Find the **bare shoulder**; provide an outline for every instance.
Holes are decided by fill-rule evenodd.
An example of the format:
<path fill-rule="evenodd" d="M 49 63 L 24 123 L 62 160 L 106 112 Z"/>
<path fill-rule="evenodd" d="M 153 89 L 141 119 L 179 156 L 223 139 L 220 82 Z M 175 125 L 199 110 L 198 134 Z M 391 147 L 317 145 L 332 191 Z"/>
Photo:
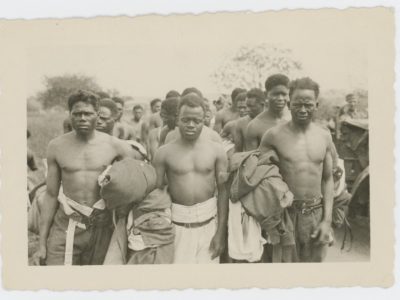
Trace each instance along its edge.
<path fill-rule="evenodd" d="M 50 149 L 56 149 L 60 147 L 70 144 L 74 137 L 75 133 L 72 131 L 73 132 L 69 132 L 56 137 L 49 142 L 48 147 Z"/>

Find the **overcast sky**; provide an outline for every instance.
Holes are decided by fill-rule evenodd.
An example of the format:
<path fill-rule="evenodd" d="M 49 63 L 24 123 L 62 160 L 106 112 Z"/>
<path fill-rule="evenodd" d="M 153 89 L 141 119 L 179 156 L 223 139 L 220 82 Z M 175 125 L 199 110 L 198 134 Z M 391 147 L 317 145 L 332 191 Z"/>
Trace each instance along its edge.
<path fill-rule="evenodd" d="M 261 14 L 236 16 L 232 14 L 221 17 L 215 16 L 191 16 L 170 18 L 164 17 L 153 17 L 154 23 L 145 17 L 137 19 L 125 19 L 119 24 L 116 19 L 108 18 L 103 26 L 98 26 L 98 34 L 91 36 L 97 30 L 91 26 L 83 26 L 82 31 L 87 31 L 86 39 L 76 39 L 67 32 L 71 29 L 68 23 L 51 33 L 61 40 L 65 37 L 64 42 L 53 43 L 28 49 L 28 95 L 32 95 L 43 88 L 43 77 L 71 73 L 79 73 L 95 77 L 99 85 L 105 89 L 117 89 L 122 95 L 156 97 L 163 97 L 168 90 L 173 89 L 180 91 L 189 86 L 196 86 L 205 93 L 220 93 L 210 75 L 221 63 L 226 56 L 235 52 L 240 46 L 267 43 L 292 49 L 303 65 L 303 74 L 311 77 L 319 82 L 322 90 L 334 88 L 349 91 L 358 87 L 367 88 L 367 68 L 366 51 L 361 32 L 362 27 L 356 19 L 350 26 L 340 26 L 341 20 L 337 18 L 322 18 L 311 13 L 301 18 L 288 14 L 274 13 L 267 18 Z"/>

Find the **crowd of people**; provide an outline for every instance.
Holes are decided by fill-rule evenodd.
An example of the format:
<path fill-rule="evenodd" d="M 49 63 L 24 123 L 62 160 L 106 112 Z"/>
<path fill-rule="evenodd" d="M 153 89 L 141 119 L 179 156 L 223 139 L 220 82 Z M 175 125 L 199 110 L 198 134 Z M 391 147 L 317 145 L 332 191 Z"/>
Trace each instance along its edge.
<path fill-rule="evenodd" d="M 102 98 L 89 91 L 78 90 L 68 98 L 69 117 L 63 122 L 64 134 L 52 140 L 48 146 L 46 188 L 38 202 L 40 213 L 38 217 L 39 248 L 33 257 L 33 264 L 40 265 L 136 264 L 161 263 L 225 263 L 322 262 L 334 240 L 332 226 L 336 224 L 343 207 L 335 206 L 335 199 L 346 195 L 340 163 L 329 129 L 315 121 L 314 115 L 318 108 L 319 84 L 307 77 L 293 80 L 282 74 L 273 74 L 265 80 L 265 90 L 235 88 L 231 94 L 231 104 L 227 105 L 222 97 L 211 104 L 197 88 L 190 87 L 180 93 L 173 90 L 168 92 L 163 100 L 155 99 L 150 102 L 151 115 L 145 118 L 143 105 L 134 105 L 131 118 L 123 120 L 124 102 L 121 98 Z"/>

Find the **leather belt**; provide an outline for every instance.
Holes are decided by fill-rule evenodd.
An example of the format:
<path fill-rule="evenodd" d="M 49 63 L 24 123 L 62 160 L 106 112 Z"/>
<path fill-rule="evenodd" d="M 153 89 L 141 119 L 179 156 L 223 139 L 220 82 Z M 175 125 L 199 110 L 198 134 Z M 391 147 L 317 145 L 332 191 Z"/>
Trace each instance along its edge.
<path fill-rule="evenodd" d="M 184 227 L 187 228 L 196 228 L 201 227 L 205 225 L 206 225 L 212 221 L 215 217 L 213 217 L 205 221 L 192 223 L 184 223 L 180 222 L 172 221 L 172 223 L 178 226 Z"/>
<path fill-rule="evenodd" d="M 322 198 L 315 198 L 311 200 L 294 200 L 291 207 L 293 209 L 297 212 L 299 212 L 303 215 L 307 215 L 309 214 L 316 209 L 323 207 L 322 201 Z"/>

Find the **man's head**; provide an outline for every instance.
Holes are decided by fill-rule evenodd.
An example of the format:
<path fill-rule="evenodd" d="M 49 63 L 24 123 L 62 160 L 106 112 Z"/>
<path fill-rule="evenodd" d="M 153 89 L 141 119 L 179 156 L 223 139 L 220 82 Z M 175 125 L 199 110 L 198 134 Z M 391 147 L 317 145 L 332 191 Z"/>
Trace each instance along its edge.
<path fill-rule="evenodd" d="M 288 77 L 282 74 L 275 74 L 268 77 L 265 83 L 265 86 L 268 103 L 269 109 L 273 111 L 278 113 L 282 111 L 285 107 L 289 99 L 289 83 L 290 81 Z"/>
<path fill-rule="evenodd" d="M 163 101 L 162 100 L 161 107 L 160 116 L 163 121 L 163 125 L 167 125 L 170 130 L 174 129 L 176 125 L 176 120 L 178 112 L 179 98 L 175 97 L 171 97 L 173 98 L 168 98 Z"/>
<path fill-rule="evenodd" d="M 143 112 L 144 110 L 142 106 L 138 104 L 134 106 L 132 112 L 133 112 L 134 120 L 138 122 L 139 122 L 143 115 Z"/>
<path fill-rule="evenodd" d="M 213 101 L 213 103 L 217 111 L 222 110 L 220 109 L 224 108 L 225 101 L 224 101 L 223 97 L 219 97 L 218 99 Z"/>
<path fill-rule="evenodd" d="M 293 122 L 299 125 L 307 125 L 312 121 L 313 115 L 317 108 L 318 104 L 319 89 L 319 85 L 311 79 L 307 77 L 303 78 L 297 79 L 290 83 L 290 89 L 289 93 L 290 97 L 290 108 Z"/>
<path fill-rule="evenodd" d="M 246 97 L 247 93 L 245 90 L 237 95 L 234 102 L 236 103 L 236 108 L 239 114 L 239 117 L 243 117 L 247 115 L 248 113 L 246 102 Z"/>
<path fill-rule="evenodd" d="M 203 96 L 200 90 L 194 87 L 189 87 L 187 88 L 182 92 L 181 97 L 182 97 L 189 94 L 189 93 L 193 93 L 197 94 L 200 98 L 203 98 Z"/>
<path fill-rule="evenodd" d="M 246 92 L 246 90 L 242 88 L 236 88 L 232 91 L 231 96 L 232 108 L 236 109 L 237 105 L 236 100 L 237 96 L 241 93 Z"/>
<path fill-rule="evenodd" d="M 189 93 L 181 98 L 179 106 L 178 124 L 181 135 L 184 140 L 191 141 L 197 140 L 201 133 L 204 122 L 205 115 L 206 109 L 203 99 L 198 95 L 194 93 Z"/>
<path fill-rule="evenodd" d="M 165 99 L 172 98 L 174 97 L 179 98 L 180 96 L 179 92 L 175 90 L 170 90 L 166 95 Z"/>
<path fill-rule="evenodd" d="M 353 94 L 350 94 L 346 95 L 346 101 L 348 105 L 348 107 L 350 111 L 354 111 L 356 109 L 357 101 L 358 103 L 356 96 Z"/>
<path fill-rule="evenodd" d="M 205 110 L 204 123 L 205 126 L 209 127 L 211 122 L 212 116 L 213 116 L 212 113 L 210 106 L 211 105 L 207 102 L 209 101 L 204 101 Z M 205 98 L 204 100 L 206 100 Z"/>
<path fill-rule="evenodd" d="M 68 101 L 68 106 L 70 113 L 70 117 L 72 128 L 80 135 L 86 135 L 90 134 L 95 130 L 97 118 L 98 108 L 98 102 L 99 100 L 97 95 L 88 91 L 80 90 L 69 96 Z"/>
<path fill-rule="evenodd" d="M 160 112 L 161 108 L 161 100 L 157 98 L 152 100 L 151 99 L 150 105 L 151 111 L 152 113 L 156 113 Z"/>
<path fill-rule="evenodd" d="M 122 117 L 124 108 L 124 100 L 121 98 L 117 97 L 113 97 L 112 99 L 116 104 L 118 112 L 117 119 L 116 117 L 116 121 L 120 121 Z"/>
<path fill-rule="evenodd" d="M 248 110 L 248 114 L 252 119 L 254 118 L 264 110 L 265 100 L 265 96 L 264 92 L 260 89 L 257 88 L 253 88 L 247 92 L 246 99 L 246 105 Z"/>
<path fill-rule="evenodd" d="M 115 122 L 116 118 L 117 118 L 119 113 L 118 111 L 117 104 L 112 100 L 107 98 L 99 100 L 99 105 L 98 118 L 97 123 L 96 130 L 112 135 Z"/>

